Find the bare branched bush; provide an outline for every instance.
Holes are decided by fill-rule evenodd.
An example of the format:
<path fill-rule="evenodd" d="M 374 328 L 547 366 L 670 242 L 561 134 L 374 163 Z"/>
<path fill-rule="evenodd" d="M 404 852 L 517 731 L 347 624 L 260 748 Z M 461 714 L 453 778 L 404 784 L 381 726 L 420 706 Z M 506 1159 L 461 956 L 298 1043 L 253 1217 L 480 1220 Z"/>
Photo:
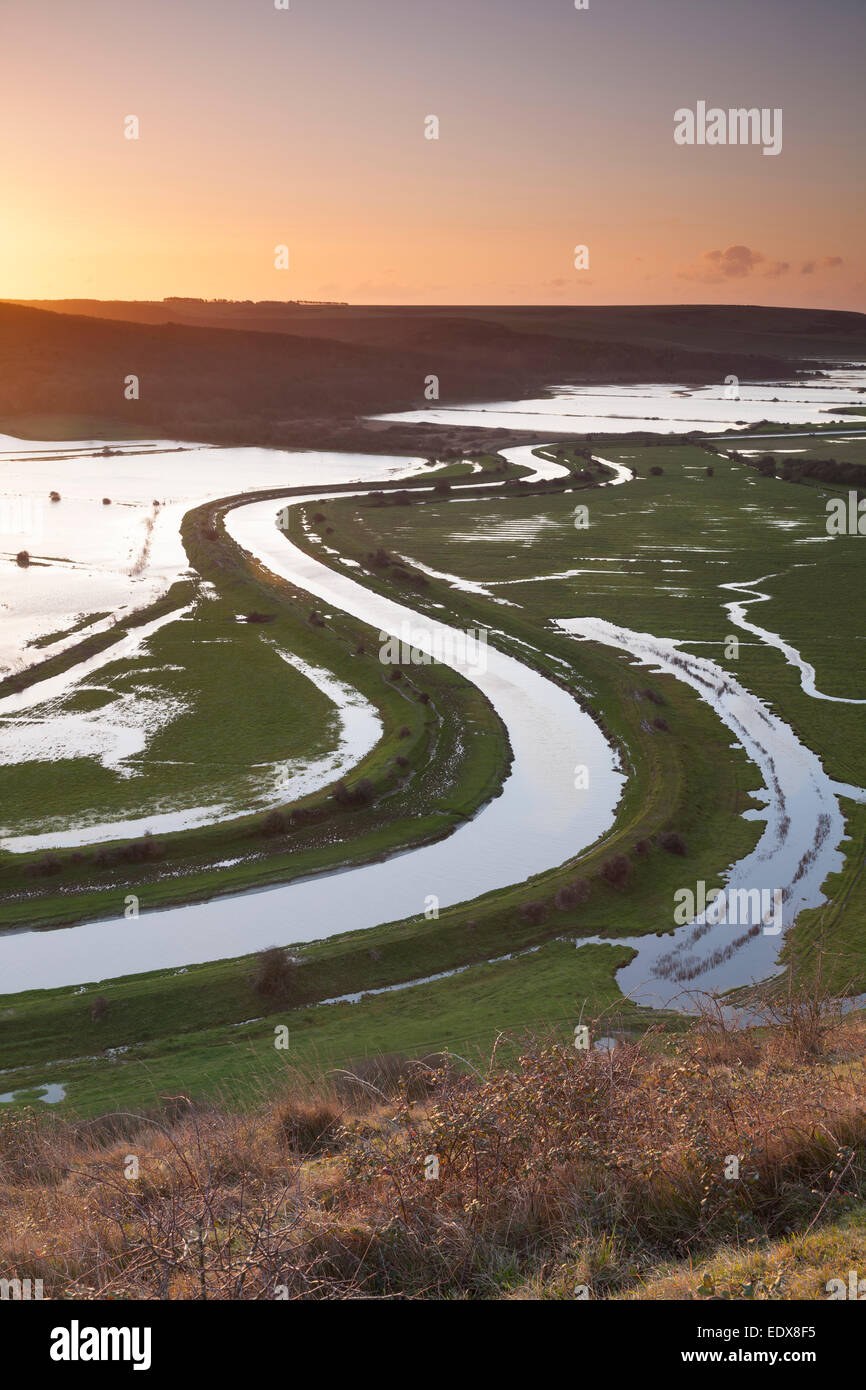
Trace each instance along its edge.
<path fill-rule="evenodd" d="M 624 890 L 630 883 L 632 875 L 632 865 L 626 854 L 620 853 L 604 861 L 599 871 L 600 877 L 611 886 Z"/>
<path fill-rule="evenodd" d="M 286 948 L 273 946 L 258 953 L 251 978 L 251 983 L 255 993 L 265 1000 L 283 1003 L 291 1000 L 295 992 L 298 966 L 297 961 L 292 958 Z"/>

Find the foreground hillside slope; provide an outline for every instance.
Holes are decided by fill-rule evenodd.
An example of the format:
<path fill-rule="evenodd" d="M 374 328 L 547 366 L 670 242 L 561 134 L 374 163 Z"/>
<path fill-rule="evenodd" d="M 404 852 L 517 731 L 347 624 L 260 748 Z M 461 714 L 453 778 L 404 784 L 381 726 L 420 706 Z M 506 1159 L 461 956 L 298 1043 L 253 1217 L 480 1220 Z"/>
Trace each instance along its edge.
<path fill-rule="evenodd" d="M 277 1099 L 242 1112 L 218 1106 L 200 1110 L 178 1095 L 148 1114 L 120 1113 L 82 1124 L 25 1111 L 0 1117 L 0 1264 L 10 1277 L 43 1279 L 46 1297 L 223 1299 L 470 1298 L 828 1298 L 827 1282 L 866 1264 L 865 1025 L 833 1016 L 815 999 L 788 1002 L 776 1027 L 744 1032 L 708 1015 L 675 1043 L 651 1036 L 581 1049 L 539 1038 L 499 1039 L 483 1075 L 442 1054 L 411 1064 L 394 1056 L 368 1059 L 311 1081 L 289 1070 Z"/>

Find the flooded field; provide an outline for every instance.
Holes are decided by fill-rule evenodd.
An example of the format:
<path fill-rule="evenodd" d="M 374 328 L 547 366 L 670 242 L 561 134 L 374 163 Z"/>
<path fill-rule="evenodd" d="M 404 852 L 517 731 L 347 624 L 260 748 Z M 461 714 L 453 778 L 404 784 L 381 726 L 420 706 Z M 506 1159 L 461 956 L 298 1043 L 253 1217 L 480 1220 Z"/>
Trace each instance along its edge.
<path fill-rule="evenodd" d="M 553 389 L 549 397 L 518 401 L 493 402 L 477 406 L 447 407 L 383 415 L 375 418 L 398 422 L 426 422 L 592 434 L 620 433 L 631 430 L 663 433 L 708 432 L 754 425 L 764 420 L 793 426 L 835 422 L 850 425 L 853 417 L 840 412 L 840 407 L 863 405 L 866 389 L 866 375 L 859 366 L 828 371 L 824 378 L 800 382 L 730 383 L 698 387 L 649 384 L 636 386 L 584 387 L 563 386 Z"/>
<path fill-rule="evenodd" d="M 759 482 L 741 465 L 732 464 L 697 537 L 688 536 L 697 495 L 689 492 L 708 471 L 697 452 L 678 462 L 674 492 L 647 475 L 641 452 L 618 445 L 592 457 L 613 475 L 591 495 L 589 530 L 576 534 L 567 499 L 510 500 L 507 509 L 454 485 L 448 501 L 393 514 L 398 557 L 463 600 L 553 619 L 560 631 L 606 646 L 690 686 L 732 732 L 764 783 L 748 816 L 765 822 L 754 851 L 725 867 L 727 884 L 779 894 L 781 918 L 772 932 L 762 923 L 732 939 L 730 925 L 695 917 L 670 935 L 619 936 L 638 955 L 617 978 L 622 989 L 641 1001 L 677 1007 L 694 988 L 729 988 L 773 973 L 784 936 L 800 913 L 824 902 L 822 886 L 844 863 L 845 825 L 839 797 L 859 802 L 863 780 L 834 754 L 826 765 L 761 693 L 689 646 L 719 646 L 725 622 L 755 648 L 780 654 L 809 703 L 863 704 L 861 694 L 823 695 L 815 666 L 794 642 L 745 616 L 751 605 L 773 600 L 759 585 L 779 574 L 744 571 L 743 538 L 777 534 L 780 544 L 822 538 L 809 511 L 818 494 L 777 494 L 778 510 L 745 499 Z M 490 699 L 504 721 L 515 759 L 503 793 L 448 839 L 388 860 L 265 890 L 241 899 L 231 897 L 147 914 L 133 931 L 122 917 L 52 932 L 50 954 L 42 936 L 26 932 L 0 937 L 3 989 L 10 992 L 217 959 L 272 944 L 297 944 L 417 914 L 430 893 L 443 909 L 529 878 L 584 852 L 611 831 L 625 780 L 618 758 L 598 726 L 563 689 L 491 643 L 486 670 L 461 669 Z M 62 578 L 69 568 L 81 577 L 90 612 L 121 610 L 177 580 L 187 568 L 177 530 L 181 517 L 197 500 L 265 486 L 379 481 L 416 472 L 419 460 L 244 450 L 125 451 L 106 458 L 82 445 L 73 455 L 15 444 L 0 459 L 10 473 L 27 458 L 29 496 L 35 505 L 53 477 L 63 500 L 46 505 L 45 574 L 25 605 L 15 606 L 14 593 L 39 567 L 6 574 L 13 625 L 37 621 L 44 631 L 85 628 Z M 668 388 L 559 393 L 551 400 L 478 411 L 488 425 L 521 416 L 560 430 L 621 430 L 624 417 L 642 429 L 679 430 L 768 419 L 805 424 L 825 409 L 859 399 L 864 374 L 851 371 L 822 384 L 743 388 L 743 399 Z M 16 753 L 35 765 L 80 756 L 120 773 L 180 711 L 170 700 L 118 695 L 95 713 L 68 711 L 62 701 L 85 689 L 98 693 L 103 655 L 32 691 L 6 697 L 0 712 L 0 767 Z M 227 514 L 228 533 L 270 571 L 326 605 L 392 634 L 411 625 L 419 649 L 451 629 L 428 613 L 419 627 L 413 607 L 378 594 L 346 573 L 362 561 L 325 542 L 305 516 L 305 548 L 295 545 L 277 528 L 276 502 L 241 505 Z M 291 651 L 278 650 L 276 659 L 332 702 L 334 743 L 310 761 L 298 757 L 270 765 L 257 805 L 280 804 L 334 779 L 373 746 L 381 730 L 375 714 L 347 685 Z M 109 820 L 92 819 L 11 835 L 5 847 L 15 852 L 69 847 L 107 836 L 179 830 L 232 815 L 231 805 L 218 800 Z M 521 446 L 502 451 L 534 484 L 563 479 L 571 469 L 541 449 Z M 147 661 L 152 631 L 141 629 L 125 654 Z M 587 768 L 594 794 L 574 797 L 574 766 Z M 690 600 L 691 621 L 671 621 L 671 604 Z M 326 504 L 328 493 L 319 491 L 291 505 Z M 65 508 L 80 523 L 68 537 L 62 524 Z M 69 631 L 46 644 L 49 653 L 74 639 Z M 568 614 L 577 595 L 585 616 Z M 19 640 L 11 660 L 27 659 Z M 111 486 L 110 508 L 99 496 Z"/>
<path fill-rule="evenodd" d="M 36 443 L 0 435 L 0 673 L 17 670 L 37 659 L 61 651 L 78 637 L 101 629 L 124 614 L 152 602 L 189 568 L 178 530 L 184 513 L 205 500 L 258 488 L 363 480 L 376 481 L 414 472 L 421 460 L 364 455 L 189 446 L 168 441 L 127 444 Z M 13 562 L 18 551 L 27 550 L 31 562 L 25 570 Z"/>

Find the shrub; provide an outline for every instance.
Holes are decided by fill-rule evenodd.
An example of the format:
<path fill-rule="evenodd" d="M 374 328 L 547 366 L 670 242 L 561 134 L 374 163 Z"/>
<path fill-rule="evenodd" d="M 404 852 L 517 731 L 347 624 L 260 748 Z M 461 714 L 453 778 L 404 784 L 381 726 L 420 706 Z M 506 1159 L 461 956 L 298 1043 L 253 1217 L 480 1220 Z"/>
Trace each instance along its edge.
<path fill-rule="evenodd" d="M 632 864 L 625 853 L 620 853 L 605 861 L 600 870 L 600 875 L 611 887 L 624 888 L 629 884 L 632 874 Z"/>
<path fill-rule="evenodd" d="M 646 699 L 658 706 L 666 704 L 664 698 L 657 692 L 651 688 L 648 687 L 643 689 L 640 693 Z"/>
<path fill-rule="evenodd" d="M 661 466 L 657 465 L 653 465 L 649 471 L 652 476 L 659 476 L 663 475 L 664 470 Z"/>
<path fill-rule="evenodd" d="M 414 1059 L 399 1053 L 386 1053 L 351 1061 L 333 1075 L 331 1082 L 338 1094 L 353 1102 L 378 1103 L 382 1094 L 388 1097 L 404 1096 L 408 1099 L 422 1100 L 447 1080 L 451 1070 L 447 1054 L 433 1053 Z"/>
<path fill-rule="evenodd" d="M 279 835 L 285 833 L 288 824 L 287 819 L 284 813 L 278 809 L 274 809 L 267 813 L 261 824 L 261 830 L 262 834 L 269 837 Z"/>
<path fill-rule="evenodd" d="M 411 736 L 411 728 L 405 725 L 400 728 L 398 736 L 402 739 Z"/>
<path fill-rule="evenodd" d="M 30 562 L 29 552 L 26 550 L 19 551 L 16 556 L 16 564 L 20 567 L 24 568 L 29 566 Z"/>
<path fill-rule="evenodd" d="M 105 507 L 107 505 L 111 505 L 111 499 L 107 497 L 102 498 L 102 503 Z"/>
<path fill-rule="evenodd" d="M 53 489 L 50 493 L 50 500 L 52 503 L 61 502 L 61 496 L 59 492 Z"/>
<path fill-rule="evenodd" d="M 539 924 L 545 920 L 547 913 L 547 904 L 542 900 L 533 900 L 523 904 L 520 909 L 520 916 L 523 921 L 535 925 Z"/>
<path fill-rule="evenodd" d="M 670 727 L 666 719 L 658 715 L 653 721 L 653 726 L 656 730 L 664 732 L 670 732 Z"/>
<path fill-rule="evenodd" d="M 90 1010 L 91 1021 L 95 1023 L 101 1022 L 107 1017 L 109 1010 L 108 1002 L 104 995 L 98 995 L 92 1002 Z"/>
<path fill-rule="evenodd" d="M 256 624 L 267 623 L 274 620 L 275 615 L 257 610 L 253 610 L 246 614 L 244 619 L 247 623 Z"/>
<path fill-rule="evenodd" d="M 580 878 L 569 884 L 563 885 L 557 892 L 554 899 L 555 907 L 561 911 L 572 910 L 586 901 L 590 895 L 590 885 L 586 879 Z"/>
<path fill-rule="evenodd" d="M 371 779 L 367 778 L 362 778 L 355 786 L 353 795 L 355 803 L 359 805 L 369 805 L 375 798 L 375 786 Z"/>
<path fill-rule="evenodd" d="M 164 857 L 165 851 L 164 845 L 154 839 L 150 832 L 146 832 L 141 839 L 134 841 L 117 851 L 117 857 L 123 862 L 136 864 L 155 861 Z"/>
<path fill-rule="evenodd" d="M 651 841 L 646 838 L 641 838 L 634 846 L 635 853 L 642 857 L 645 857 L 649 855 L 651 851 Z"/>
<path fill-rule="evenodd" d="M 93 855 L 93 865 L 98 868 L 108 868 L 120 863 L 138 864 L 155 861 L 163 858 L 165 854 L 165 846 L 154 838 L 149 831 L 141 838 L 115 850 L 101 849 Z"/>
<path fill-rule="evenodd" d="M 666 852 L 682 856 L 687 856 L 687 850 L 686 844 L 682 836 L 675 832 L 665 832 L 659 838 L 659 842 L 661 846 Z"/>
<path fill-rule="evenodd" d="M 286 948 L 273 946 L 259 952 L 251 978 L 251 983 L 254 990 L 260 997 L 267 1000 L 286 1001 L 295 993 L 298 964 L 289 954 Z"/>
<path fill-rule="evenodd" d="M 37 876 L 44 877 L 51 876 L 61 872 L 64 866 L 60 857 L 52 853 L 48 853 L 35 862 L 33 866 L 33 871 Z"/>
<path fill-rule="evenodd" d="M 346 808 L 367 805 L 375 799 L 375 784 L 368 778 L 362 778 L 351 790 L 342 779 L 338 784 L 334 791 L 333 795 L 338 804 Z"/>
<path fill-rule="evenodd" d="M 321 628 L 325 627 L 325 621 L 322 613 L 318 610 L 311 610 L 309 617 L 309 621 L 311 625 L 317 628 Z"/>

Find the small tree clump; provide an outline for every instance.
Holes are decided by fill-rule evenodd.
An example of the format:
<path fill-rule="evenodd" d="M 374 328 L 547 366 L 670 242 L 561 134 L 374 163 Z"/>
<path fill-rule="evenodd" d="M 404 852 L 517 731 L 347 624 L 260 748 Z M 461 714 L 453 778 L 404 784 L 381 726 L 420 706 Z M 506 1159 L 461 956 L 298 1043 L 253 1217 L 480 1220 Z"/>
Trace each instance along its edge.
<path fill-rule="evenodd" d="M 353 792 L 355 804 L 360 805 L 369 805 L 375 798 L 375 786 L 371 779 L 367 778 L 362 778 L 356 785 Z"/>
<path fill-rule="evenodd" d="M 334 789 L 333 797 L 339 805 L 345 808 L 370 804 L 375 798 L 375 786 L 370 778 L 362 778 L 351 790 L 342 779 Z"/>
<path fill-rule="evenodd" d="M 632 864 L 625 853 L 620 853 L 605 861 L 600 870 L 600 875 L 610 886 L 622 889 L 628 886 L 632 875 Z"/>
<path fill-rule="evenodd" d="M 107 1017 L 109 1010 L 108 1002 L 104 995 L 98 995 L 92 1002 L 90 1010 L 91 1021 L 95 1023 L 101 1022 Z"/>
<path fill-rule="evenodd" d="M 28 550 L 22 550 L 16 554 L 16 563 L 19 567 L 24 568 L 28 567 L 30 563 L 30 556 Z"/>
<path fill-rule="evenodd" d="M 140 839 L 136 840 L 125 846 L 117 852 L 118 858 L 123 862 L 136 864 L 155 861 L 163 858 L 165 854 L 165 846 L 155 839 L 150 832 L 146 832 Z"/>
<path fill-rule="evenodd" d="M 33 872 L 40 877 L 45 877 L 52 876 L 61 872 L 64 866 L 61 858 L 57 855 L 53 853 L 47 853 L 34 863 L 33 868 Z"/>
<path fill-rule="evenodd" d="M 682 836 L 675 832 L 666 832 L 659 837 L 659 842 L 661 846 L 666 852 L 682 856 L 687 856 L 687 849 L 686 844 Z"/>
<path fill-rule="evenodd" d="M 542 900 L 533 900 L 523 904 L 520 909 L 520 916 L 523 921 L 535 925 L 539 924 L 544 921 L 547 914 L 547 904 Z"/>
<path fill-rule="evenodd" d="M 285 948 L 273 946 L 265 949 L 258 953 L 251 979 L 252 986 L 257 995 L 264 999 L 283 1002 L 289 999 L 295 991 L 298 965 Z"/>
<path fill-rule="evenodd" d="M 287 830 L 288 823 L 286 815 L 278 809 L 274 809 L 266 814 L 261 824 L 261 831 L 264 836 L 271 837 L 283 834 Z"/>
<path fill-rule="evenodd" d="M 590 885 L 584 877 L 562 886 L 557 892 L 554 899 L 555 907 L 561 911 L 573 910 L 586 901 L 590 895 Z"/>

